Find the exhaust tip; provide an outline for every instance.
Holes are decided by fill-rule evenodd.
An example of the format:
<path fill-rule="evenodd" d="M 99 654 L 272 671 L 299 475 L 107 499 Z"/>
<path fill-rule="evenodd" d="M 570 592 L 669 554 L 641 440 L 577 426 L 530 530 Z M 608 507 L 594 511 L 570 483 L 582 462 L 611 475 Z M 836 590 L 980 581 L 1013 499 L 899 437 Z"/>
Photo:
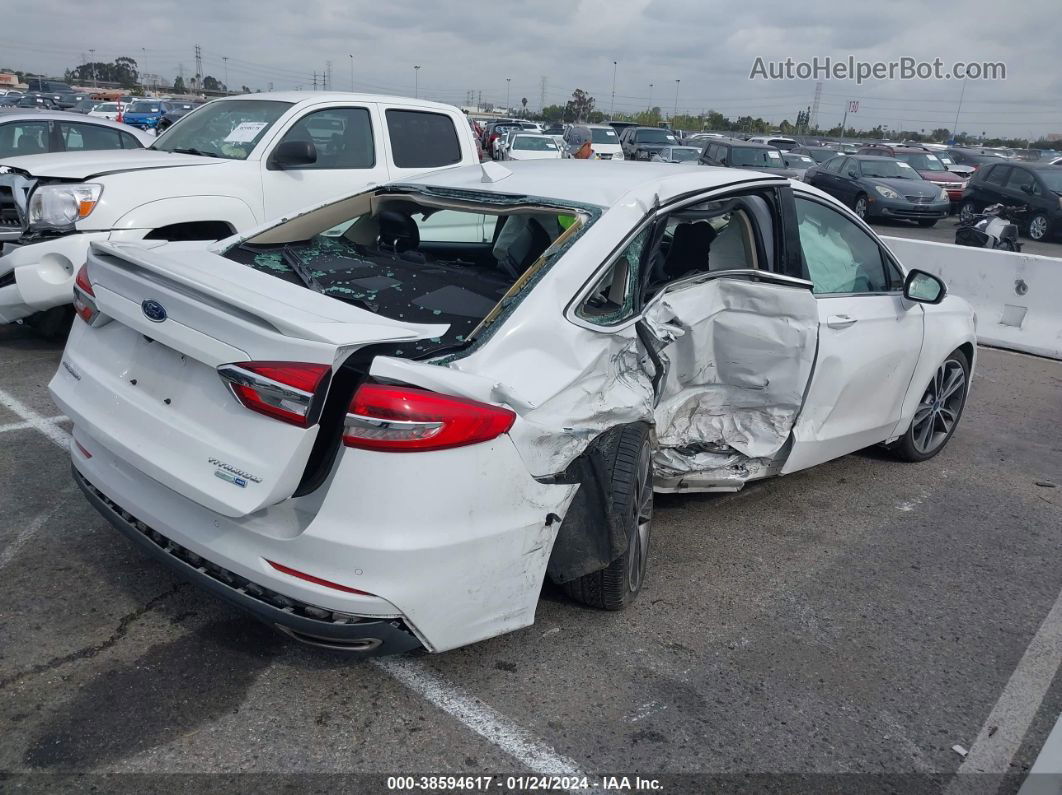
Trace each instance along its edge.
<path fill-rule="evenodd" d="M 321 637 L 301 632 L 280 624 L 275 624 L 276 629 L 286 636 L 300 643 L 318 648 L 349 653 L 368 653 L 376 650 L 383 644 L 383 640 L 379 638 L 365 638 L 349 639 Z"/>

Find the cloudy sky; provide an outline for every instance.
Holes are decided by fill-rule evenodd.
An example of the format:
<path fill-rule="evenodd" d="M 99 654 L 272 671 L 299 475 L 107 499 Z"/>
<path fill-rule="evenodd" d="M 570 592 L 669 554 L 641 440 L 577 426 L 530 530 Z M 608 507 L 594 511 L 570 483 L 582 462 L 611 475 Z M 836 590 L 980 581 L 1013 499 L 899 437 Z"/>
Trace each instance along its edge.
<path fill-rule="evenodd" d="M 8 4 L 0 34 L 0 66 L 60 74 L 94 48 L 97 61 L 127 55 L 138 60 L 142 71 L 173 77 L 182 64 L 186 77 L 194 73 L 194 44 L 202 45 L 205 71 L 224 81 L 227 62 L 229 86 L 306 90 L 331 60 L 334 88 L 347 90 L 351 83 L 351 54 L 357 90 L 413 94 L 417 64 L 420 95 L 463 105 L 470 90 L 496 104 L 527 98 L 530 109 L 540 107 L 545 77 L 545 103 L 562 103 L 576 87 L 589 91 L 606 113 L 612 104 L 613 61 L 616 61 L 615 110 L 630 111 L 657 104 L 670 113 L 677 104 L 680 113 L 716 109 L 731 117 L 748 114 L 780 122 L 813 102 L 815 80 L 764 81 L 748 79 L 756 57 L 771 61 L 823 58 L 887 61 L 906 56 L 922 60 L 1005 62 L 1007 80 L 967 81 L 958 129 L 992 135 L 1033 136 L 1062 131 L 1062 76 L 1056 47 L 1062 11 L 1057 0 L 964 0 L 864 2 L 805 0 L 777 4 L 698 0 L 542 0 L 467 2 L 396 0 L 152 0 L 140 3 L 96 0 L 85 14 L 72 14 L 69 0 L 35 0 Z M 847 98 L 860 100 L 859 113 L 849 121 L 866 129 L 877 124 L 914 130 L 953 126 L 963 81 L 826 81 L 822 91 L 819 125 L 839 124 Z"/>

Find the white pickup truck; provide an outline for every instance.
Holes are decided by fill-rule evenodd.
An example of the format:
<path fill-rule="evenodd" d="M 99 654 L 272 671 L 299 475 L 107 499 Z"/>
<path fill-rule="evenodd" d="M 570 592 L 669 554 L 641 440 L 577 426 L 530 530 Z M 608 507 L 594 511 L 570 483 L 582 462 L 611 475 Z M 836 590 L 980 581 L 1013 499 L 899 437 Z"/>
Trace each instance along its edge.
<path fill-rule="evenodd" d="M 405 98 L 343 93 L 276 92 L 214 100 L 189 114 L 145 150 L 43 154 L 0 160 L 0 324 L 28 318 L 46 333 L 60 329 L 73 295 L 73 280 L 93 240 L 215 241 L 329 199 L 442 168 L 479 163 L 473 132 L 461 111 L 453 106 Z"/>

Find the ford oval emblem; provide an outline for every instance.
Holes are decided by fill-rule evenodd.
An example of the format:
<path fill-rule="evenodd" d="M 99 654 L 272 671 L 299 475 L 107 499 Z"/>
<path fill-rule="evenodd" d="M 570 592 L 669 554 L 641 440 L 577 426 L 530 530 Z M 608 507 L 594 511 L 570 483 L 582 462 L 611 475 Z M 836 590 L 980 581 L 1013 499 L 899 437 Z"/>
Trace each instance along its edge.
<path fill-rule="evenodd" d="M 160 323 L 166 320 L 168 316 L 166 309 L 157 301 L 149 299 L 142 302 L 142 310 L 144 315 L 153 322 Z"/>

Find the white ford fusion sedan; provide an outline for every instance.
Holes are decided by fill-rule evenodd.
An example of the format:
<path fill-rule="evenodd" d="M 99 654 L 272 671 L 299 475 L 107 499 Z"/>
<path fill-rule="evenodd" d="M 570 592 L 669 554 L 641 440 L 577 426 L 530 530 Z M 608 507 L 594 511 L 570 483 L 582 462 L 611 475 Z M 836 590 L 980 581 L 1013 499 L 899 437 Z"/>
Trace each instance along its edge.
<path fill-rule="evenodd" d="M 963 411 L 975 359 L 972 309 L 930 274 L 905 268 L 862 221 L 833 199 L 803 183 L 740 169 L 645 163 L 619 169 L 605 162 L 564 160 L 465 167 L 380 187 L 308 210 L 202 250 L 97 242 L 76 280 L 76 323 L 50 390 L 73 424 L 73 474 L 95 508 L 157 560 L 302 642 L 366 654 L 452 648 L 530 625 L 545 576 L 587 605 L 614 610 L 629 604 L 646 582 L 654 491 L 735 491 L 749 481 L 792 472 L 880 443 L 910 462 L 928 459 L 947 444 Z"/>

